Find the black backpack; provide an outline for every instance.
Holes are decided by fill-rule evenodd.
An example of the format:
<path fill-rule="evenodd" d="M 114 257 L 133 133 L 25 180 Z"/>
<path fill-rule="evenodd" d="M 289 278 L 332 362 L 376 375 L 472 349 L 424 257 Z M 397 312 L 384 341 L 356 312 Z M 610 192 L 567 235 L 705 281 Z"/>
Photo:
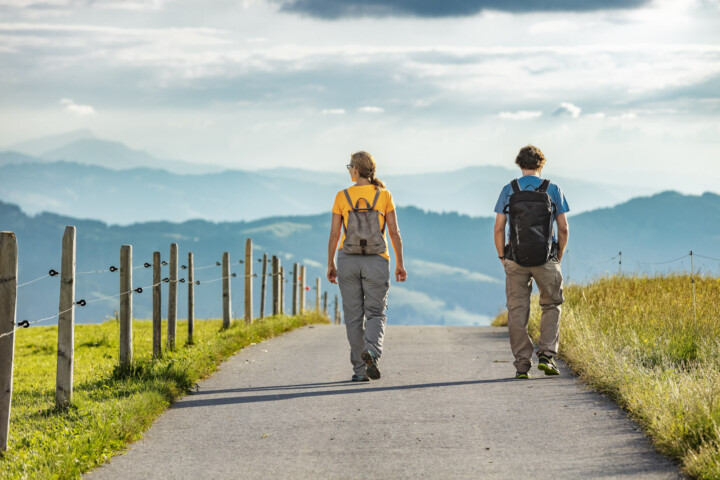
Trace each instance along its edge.
<path fill-rule="evenodd" d="M 542 265 L 548 262 L 556 253 L 553 241 L 553 224 L 556 208 L 547 192 L 551 180 L 545 179 L 536 190 L 521 190 L 515 178 L 511 184 L 514 193 L 510 196 L 509 204 L 505 208 L 504 213 L 509 214 L 510 236 L 509 244 L 505 256 L 522 266 L 530 267 Z"/>

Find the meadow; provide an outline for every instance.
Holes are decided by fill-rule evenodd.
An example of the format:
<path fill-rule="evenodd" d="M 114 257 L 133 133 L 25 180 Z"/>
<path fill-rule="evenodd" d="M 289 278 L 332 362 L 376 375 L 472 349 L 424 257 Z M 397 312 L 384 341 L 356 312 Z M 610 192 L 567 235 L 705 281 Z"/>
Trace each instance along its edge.
<path fill-rule="evenodd" d="M 656 277 L 630 276 L 605 277 L 586 285 L 573 285 L 566 287 L 561 328 L 560 356 L 584 382 L 596 390 L 610 396 L 640 424 L 660 452 L 676 460 L 690 477 L 700 479 L 720 479 L 720 301 L 720 278 L 695 277 L 697 311 L 693 307 L 691 277 L 684 274 Z M 532 338 L 537 338 L 541 310 L 534 298 L 529 328 Z M 494 326 L 507 324 L 507 312 L 496 317 Z"/>
<path fill-rule="evenodd" d="M 138 439 L 154 420 L 178 398 L 192 389 L 196 381 L 212 373 L 220 362 L 246 346 L 305 325 L 327 322 L 327 318 L 316 313 L 310 313 L 298 316 L 273 316 L 247 324 L 237 321 L 223 331 L 221 320 L 195 321 L 193 345 L 179 345 L 175 351 L 167 352 L 159 359 L 152 359 L 152 322 L 134 320 L 133 329 L 135 360 L 131 368 L 118 368 L 119 334 L 119 321 L 113 320 L 100 324 L 76 325 L 75 342 L 74 396 L 71 408 L 61 409 L 55 408 L 55 382 L 57 351 L 57 327 L 39 327 L 17 331 L 9 447 L 5 455 L 0 458 L 0 476 L 4 479 L 60 479 L 80 478 L 81 474 L 102 463 L 123 449 L 128 443 Z M 178 333 L 186 331 L 186 322 L 179 322 Z"/>

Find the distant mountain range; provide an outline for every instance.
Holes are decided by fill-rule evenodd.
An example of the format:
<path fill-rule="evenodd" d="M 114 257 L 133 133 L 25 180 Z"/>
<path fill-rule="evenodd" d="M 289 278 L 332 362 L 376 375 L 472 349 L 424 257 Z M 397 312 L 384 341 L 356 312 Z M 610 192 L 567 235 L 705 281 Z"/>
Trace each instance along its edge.
<path fill-rule="evenodd" d="M 245 238 L 254 238 L 256 261 L 264 252 L 279 255 L 287 268 L 297 261 L 307 265 L 309 278 L 321 277 L 332 298 L 338 289 L 324 281 L 329 215 L 275 217 L 253 221 L 215 223 L 199 220 L 180 223 L 160 222 L 113 226 L 98 221 L 84 220 L 46 213 L 30 217 L 14 205 L 0 202 L 0 229 L 17 232 L 19 242 L 21 283 L 43 275 L 51 268 L 58 269 L 61 237 L 65 224 L 78 227 L 78 272 L 107 269 L 111 265 L 117 265 L 121 244 L 132 244 L 135 262 L 134 283 L 142 286 L 151 284 L 151 271 L 140 266 L 151 261 L 153 251 L 160 250 L 166 260 L 170 242 L 179 242 L 181 263 L 185 263 L 187 251 L 194 251 L 197 266 L 212 265 L 228 250 L 234 262 L 242 257 Z M 409 281 L 403 285 L 392 282 L 388 313 L 391 324 L 486 324 L 504 305 L 504 274 L 492 245 L 492 217 L 475 218 L 455 213 L 433 213 L 406 206 L 397 210 L 405 244 Z M 689 251 L 720 259 L 720 196 L 708 193 L 701 196 L 686 196 L 670 191 L 649 197 L 637 198 L 617 206 L 576 215 L 570 219 L 571 237 L 569 252 L 563 264 L 565 278 L 578 283 L 599 275 L 619 272 L 618 252 L 622 251 L 622 272 L 653 273 L 689 269 L 689 258 L 670 263 L 654 264 L 686 255 Z M 41 318 L 56 312 L 58 297 L 57 278 L 49 278 L 19 289 L 19 319 Z M 78 298 L 93 299 L 117 293 L 119 287 L 117 273 L 79 275 L 77 285 Z M 198 318 L 217 317 L 220 313 L 220 283 L 198 285 L 196 306 Z M 78 309 L 77 322 L 98 322 L 117 309 L 117 297 Z M 702 274 L 720 274 L 720 262 L 695 256 L 695 268 Z M 151 315 L 151 295 L 143 293 L 135 299 L 136 317 L 147 318 Z M 242 282 L 236 278 L 233 282 L 233 308 L 240 316 L 242 309 Z M 198 280 L 209 280 L 220 276 L 219 268 L 211 267 L 196 273 Z M 181 285 L 180 316 L 185 315 L 185 285 Z M 255 291 L 259 293 L 259 279 L 255 279 Z M 234 271 L 240 271 L 241 266 L 235 263 Z M 312 290 L 309 304 L 315 300 Z M 253 208 L 252 204 L 237 208 Z"/>
<path fill-rule="evenodd" d="M 176 160 L 158 158 L 143 151 L 132 149 L 119 142 L 99 139 L 90 130 L 80 130 L 63 134 L 44 137 L 16 144 L 6 148 L 10 155 L 0 157 L 0 164 L 38 162 L 69 161 L 81 164 L 98 166 L 113 170 L 122 170 L 134 168 L 146 168 L 163 169 L 182 174 L 194 174 L 224 171 L 222 167 L 209 164 L 200 164 Z"/>
<path fill-rule="evenodd" d="M 114 224 L 129 224 L 148 221 L 167 221 L 180 222 L 193 219 L 216 221 L 256 220 L 273 216 L 316 214 L 329 211 L 336 192 L 349 184 L 343 165 L 338 166 L 338 174 L 286 168 L 258 171 L 224 170 L 217 166 L 159 159 L 143 151 L 131 149 L 118 142 L 99 139 L 87 130 L 15 144 L 0 154 L 0 188 L 3 200 L 17 204 L 28 213 L 47 211 L 79 218 L 91 218 Z M 491 215 L 501 188 L 520 173 L 517 169 L 477 165 L 456 171 L 387 176 L 383 178 L 400 206 L 414 206 L 432 212 L 455 212 L 476 216 Z M 636 196 L 653 193 L 650 189 L 603 184 L 548 174 L 565 192 L 573 214 L 618 204 Z"/>

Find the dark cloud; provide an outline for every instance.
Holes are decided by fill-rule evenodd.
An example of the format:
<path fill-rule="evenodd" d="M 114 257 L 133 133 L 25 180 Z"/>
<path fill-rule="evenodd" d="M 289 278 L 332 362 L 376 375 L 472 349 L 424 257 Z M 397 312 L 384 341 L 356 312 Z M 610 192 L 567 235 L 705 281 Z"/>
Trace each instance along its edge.
<path fill-rule="evenodd" d="M 568 11 L 575 12 L 635 8 L 648 3 L 649 0 L 528 0 L 519 1 L 499 0 L 336 0 L 275 0 L 282 4 L 281 11 L 297 13 L 325 19 L 334 19 L 352 17 L 387 17 L 391 16 L 422 17 L 457 17 L 474 15 L 484 10 L 495 10 L 515 13 Z"/>

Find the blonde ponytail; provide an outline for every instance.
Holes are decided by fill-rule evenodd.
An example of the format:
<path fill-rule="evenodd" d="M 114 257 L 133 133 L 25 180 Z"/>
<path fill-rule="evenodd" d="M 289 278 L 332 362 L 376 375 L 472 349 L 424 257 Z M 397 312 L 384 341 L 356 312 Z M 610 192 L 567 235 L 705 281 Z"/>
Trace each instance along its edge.
<path fill-rule="evenodd" d="M 368 181 L 377 188 L 383 189 L 386 188 L 384 182 L 375 177 L 376 163 L 371 154 L 363 151 L 359 151 L 351 155 L 351 163 L 357 170 L 360 177 L 368 179 Z"/>

